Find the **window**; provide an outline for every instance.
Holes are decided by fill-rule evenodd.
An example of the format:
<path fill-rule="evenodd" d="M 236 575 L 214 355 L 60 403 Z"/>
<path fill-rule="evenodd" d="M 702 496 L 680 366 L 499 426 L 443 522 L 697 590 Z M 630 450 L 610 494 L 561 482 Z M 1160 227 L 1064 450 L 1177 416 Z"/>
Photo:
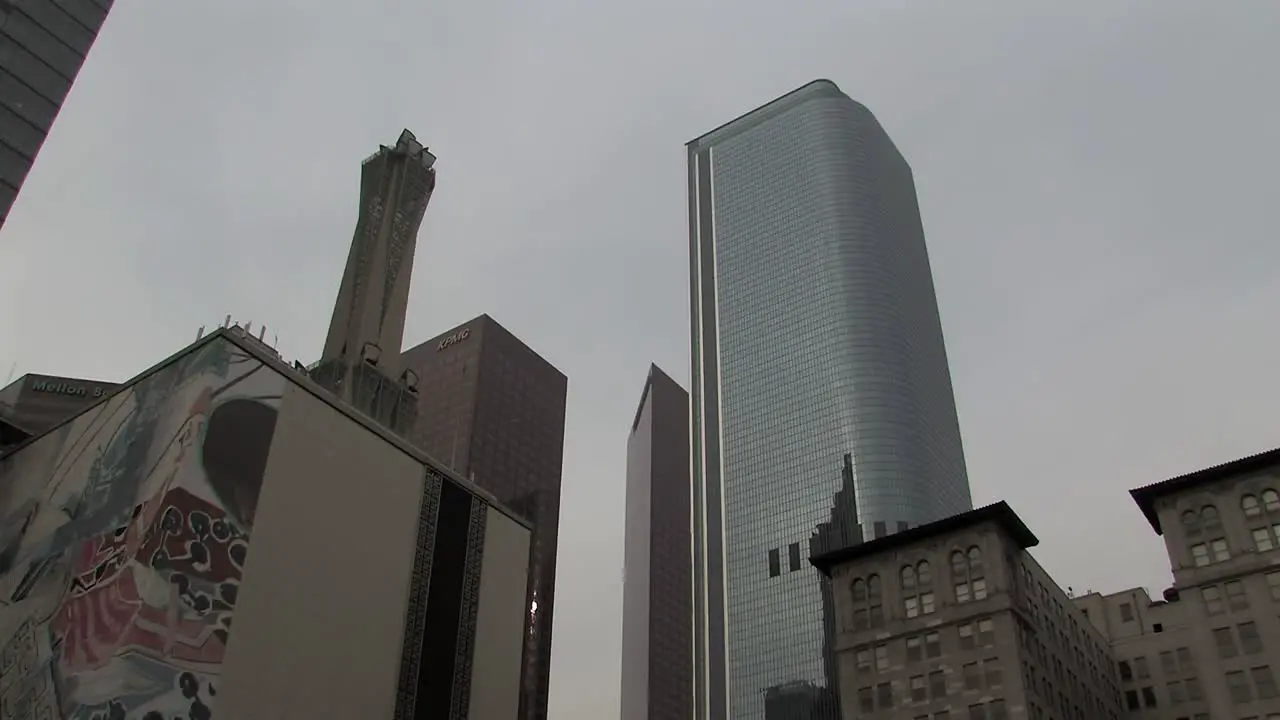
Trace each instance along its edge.
<path fill-rule="evenodd" d="M 789 570 L 793 572 L 801 570 L 801 559 L 799 543 L 793 543 L 788 546 L 789 556 Z"/>
<path fill-rule="evenodd" d="M 1134 620 L 1134 616 L 1131 603 L 1120 603 L 1120 614 L 1123 622 L 1130 622 Z"/>
<path fill-rule="evenodd" d="M 988 704 L 989 716 L 990 720 L 1007 720 L 1008 716 L 1004 699 L 995 699 Z"/>
<path fill-rule="evenodd" d="M 956 601 L 961 603 L 973 600 L 981 600 L 986 598 L 988 594 L 981 550 L 976 546 L 971 546 L 966 552 L 954 551 L 951 556 L 951 568 Z"/>
<path fill-rule="evenodd" d="M 1119 661 L 1118 666 L 1119 675 L 1122 681 L 1133 681 L 1133 674 L 1129 662 L 1125 661 Z"/>
<path fill-rule="evenodd" d="M 870 649 L 858 649 L 855 653 L 855 666 L 858 674 L 867 674 L 871 673 L 873 669 L 872 660 L 872 654 Z"/>
<path fill-rule="evenodd" d="M 927 658 L 937 658 L 941 656 L 940 637 L 937 632 L 932 632 L 925 635 L 925 653 Z"/>
<path fill-rule="evenodd" d="M 987 688 L 998 688 L 1002 686 L 1002 669 L 997 658 L 990 658 L 982 662 L 983 666 Z"/>
<path fill-rule="evenodd" d="M 888 653 L 888 649 L 886 645 L 879 645 L 874 648 L 876 670 L 880 672 L 888 670 L 889 666 Z"/>
<path fill-rule="evenodd" d="M 1225 673 L 1225 678 L 1230 696 L 1233 702 L 1238 704 L 1247 703 L 1252 701 L 1252 690 L 1247 679 L 1242 671 L 1234 671 Z"/>
<path fill-rule="evenodd" d="M 910 677 L 909 682 L 910 697 L 912 702 L 923 702 L 928 699 L 927 694 L 925 677 L 921 675 Z"/>
<path fill-rule="evenodd" d="M 1188 647 L 1180 647 L 1176 649 L 1176 656 L 1180 669 L 1186 672 L 1194 670 L 1193 661 L 1193 657 Z"/>
<path fill-rule="evenodd" d="M 1223 562 L 1230 559 L 1230 555 L 1226 540 L 1221 538 L 1210 541 L 1210 549 L 1212 550 L 1214 562 Z"/>
<path fill-rule="evenodd" d="M 1159 654 L 1162 673 L 1166 675 L 1172 675 L 1176 673 L 1178 668 L 1173 651 L 1161 651 Z"/>
<path fill-rule="evenodd" d="M 887 709 L 893 707 L 893 699 L 891 683 L 881 683 L 876 686 L 877 703 L 880 709 Z"/>
<path fill-rule="evenodd" d="M 1219 657 L 1223 659 L 1235 657 L 1238 653 L 1231 630 L 1228 626 L 1223 628 L 1217 628 L 1212 631 Z"/>
<path fill-rule="evenodd" d="M 935 699 L 946 697 L 946 684 L 944 672 L 940 670 L 929 672 L 928 678 L 931 696 Z"/>
<path fill-rule="evenodd" d="M 1268 489 L 1262 492 L 1261 496 L 1264 509 L 1267 513 L 1276 512 L 1280 512 L 1280 494 L 1276 490 Z"/>
<path fill-rule="evenodd" d="M 970 650 L 975 647 L 974 632 L 974 625 L 966 623 L 958 627 L 959 645 L 962 650 Z M 1280 572 L 1276 574 L 1280 577 Z"/>
<path fill-rule="evenodd" d="M 868 589 L 868 609 L 869 623 L 871 628 L 879 628 L 884 626 L 884 619 L 882 605 L 882 589 L 879 575 L 873 574 L 868 577 L 867 583 Z"/>
<path fill-rule="evenodd" d="M 1252 536 L 1257 552 L 1266 552 L 1275 548 L 1270 528 L 1265 527 L 1252 529 Z"/>
<path fill-rule="evenodd" d="M 858 689 L 858 701 L 861 713 L 868 714 L 873 713 L 875 708 L 874 704 L 873 688 L 869 686 Z"/>
<path fill-rule="evenodd" d="M 963 665 L 962 670 L 964 685 L 965 689 L 970 690 L 976 690 L 981 688 L 981 678 L 978 663 L 968 663 Z"/>
<path fill-rule="evenodd" d="M 1186 701 L 1186 696 L 1183 684 L 1177 681 L 1167 683 L 1167 690 L 1171 704 L 1178 704 Z"/>
<path fill-rule="evenodd" d="M 1157 707 L 1157 699 L 1155 694 L 1153 688 L 1148 686 L 1141 689 L 1143 701 L 1146 708 L 1153 708 Z"/>
<path fill-rule="evenodd" d="M 985 705 L 980 704 L 969 705 L 968 714 L 968 720 L 986 720 Z"/>
<path fill-rule="evenodd" d="M 1202 589 L 1201 593 L 1205 604 L 1207 614 L 1211 616 L 1222 614 L 1225 610 L 1221 590 L 1215 586 L 1210 586 Z"/>
<path fill-rule="evenodd" d="M 908 637 L 906 640 L 906 656 L 908 662 L 917 662 L 921 660 L 923 655 L 922 650 L 922 638 L 918 636 L 914 637 Z"/>
<path fill-rule="evenodd" d="M 1280 571 L 1268 573 L 1265 577 L 1270 593 L 1271 599 L 1275 601 L 1280 601 Z"/>
<path fill-rule="evenodd" d="M 1198 543 L 1191 546 L 1191 550 L 1193 563 L 1196 567 L 1202 567 L 1211 564 L 1208 548 L 1204 543 Z"/>
<path fill-rule="evenodd" d="M 928 561 L 922 561 L 914 566 L 909 565 L 901 568 L 901 577 L 906 617 L 911 618 L 926 614 L 932 614 L 935 610 L 935 601 L 932 589 L 931 570 Z"/>
<path fill-rule="evenodd" d="M 1189 535 L 1194 535 L 1200 533 L 1200 519 L 1198 514 L 1193 510 L 1187 510 L 1182 513 L 1181 518 L 1185 531 Z"/>
<path fill-rule="evenodd" d="M 1136 690 L 1127 690 L 1125 692 L 1126 708 L 1132 711 L 1140 710 L 1141 706 L 1138 693 Z"/>
<path fill-rule="evenodd" d="M 1256 496 L 1250 495 L 1244 495 L 1241 500 L 1241 508 L 1246 517 L 1255 517 L 1261 515 L 1261 507 Z"/>
<path fill-rule="evenodd" d="M 989 618 L 977 621 L 978 637 L 978 645 L 986 647 L 995 645 L 993 621 Z"/>
<path fill-rule="evenodd" d="M 1216 531 L 1221 529 L 1221 521 L 1216 507 L 1212 505 L 1206 505 L 1201 508 L 1200 517 L 1201 527 L 1208 532 Z"/>
<path fill-rule="evenodd" d="M 1189 701 L 1198 701 L 1203 699 L 1203 692 L 1198 678 L 1193 677 L 1185 679 L 1184 683 L 1187 695 Z"/>
<path fill-rule="evenodd" d="M 1258 699 L 1271 699 L 1277 696 L 1277 688 L 1275 679 L 1269 666 L 1252 667 L 1250 673 L 1252 677 Z"/>
<path fill-rule="evenodd" d="M 1225 587 L 1229 609 L 1234 612 L 1248 609 L 1249 605 L 1245 589 L 1241 580 L 1226 582 Z"/>
<path fill-rule="evenodd" d="M 768 551 L 768 567 L 769 577 L 776 577 L 780 575 L 780 564 L 779 551 L 776 549 L 772 549 Z"/>
<path fill-rule="evenodd" d="M 1140 679 L 1146 679 L 1150 677 L 1148 662 L 1146 656 L 1141 656 L 1134 659 L 1134 666 L 1136 677 Z"/>
<path fill-rule="evenodd" d="M 1239 635 L 1241 651 L 1245 654 L 1257 654 L 1263 652 L 1263 645 L 1255 623 L 1253 621 L 1241 623 L 1237 627 L 1237 631 Z"/>
<path fill-rule="evenodd" d="M 851 596 L 853 607 L 853 614 L 852 625 L 855 632 L 882 627 L 884 623 L 882 603 L 882 590 L 879 575 L 873 574 L 864 580 L 860 578 L 854 579 L 851 586 Z"/>

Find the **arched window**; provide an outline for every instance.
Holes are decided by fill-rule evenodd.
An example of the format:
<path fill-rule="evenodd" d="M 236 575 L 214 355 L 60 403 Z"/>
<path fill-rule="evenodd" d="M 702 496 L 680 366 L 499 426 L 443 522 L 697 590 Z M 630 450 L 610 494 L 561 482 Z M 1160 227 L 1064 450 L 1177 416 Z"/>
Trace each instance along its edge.
<path fill-rule="evenodd" d="M 1256 496 L 1252 495 L 1244 495 L 1241 500 L 1241 509 L 1246 517 L 1255 517 L 1261 514 L 1261 507 Z"/>
<path fill-rule="evenodd" d="M 882 599 L 882 589 L 880 575 L 873 574 L 868 577 L 868 612 L 871 629 L 884 627 L 884 617 Z"/>
<path fill-rule="evenodd" d="M 1261 503 L 1251 495 L 1247 495 L 1242 498 L 1242 508 L 1247 518 L 1266 518 L 1257 526 L 1250 528 L 1256 552 L 1265 552 L 1280 549 L 1280 495 L 1273 489 L 1268 488 L 1261 492 Z"/>
<path fill-rule="evenodd" d="M 1193 510 L 1187 510 L 1182 513 L 1181 518 L 1185 531 L 1189 535 L 1194 535 L 1200 533 L 1200 521 L 1198 513 Z"/>
<path fill-rule="evenodd" d="M 1204 505 L 1200 512 L 1200 519 L 1202 527 L 1206 532 L 1212 532 L 1221 530 L 1221 521 L 1217 510 L 1214 505 Z"/>
<path fill-rule="evenodd" d="M 1280 493 L 1272 489 L 1266 489 L 1261 494 L 1263 507 L 1265 511 L 1269 513 L 1274 512 L 1280 512 Z"/>
<path fill-rule="evenodd" d="M 933 613 L 936 608 L 935 597 L 932 586 L 931 568 L 927 561 L 921 561 L 917 564 L 904 566 L 901 570 L 904 609 L 906 617 L 911 618 Z"/>
<path fill-rule="evenodd" d="M 973 600 L 981 600 L 986 598 L 988 593 L 981 550 L 976 546 L 971 546 L 966 552 L 956 551 L 951 554 L 951 561 L 956 601 L 961 603 Z"/>
<path fill-rule="evenodd" d="M 864 579 L 858 578 L 853 580 L 851 587 L 851 603 L 853 607 L 851 626 L 855 632 L 864 631 L 875 628 L 883 627 L 884 623 L 881 582 L 879 575 L 873 574 Z"/>
<path fill-rule="evenodd" d="M 1130 681 L 1134 678 L 1130 664 L 1126 661 L 1118 661 L 1118 668 L 1120 677 L 1122 681 Z"/>

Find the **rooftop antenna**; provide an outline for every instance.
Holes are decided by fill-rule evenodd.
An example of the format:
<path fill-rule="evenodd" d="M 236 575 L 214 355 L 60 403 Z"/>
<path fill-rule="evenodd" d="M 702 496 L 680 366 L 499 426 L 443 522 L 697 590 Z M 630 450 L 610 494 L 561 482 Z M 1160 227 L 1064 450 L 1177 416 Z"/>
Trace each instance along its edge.
<path fill-rule="evenodd" d="M 203 337 L 205 329 L 203 325 L 199 327 L 196 337 L 196 341 L 198 341 Z"/>
<path fill-rule="evenodd" d="M 265 325 L 261 325 L 258 338 L 260 342 L 263 341 L 264 336 L 267 329 Z"/>
<path fill-rule="evenodd" d="M 227 314 L 225 318 L 223 328 L 228 328 L 231 323 L 231 314 Z"/>

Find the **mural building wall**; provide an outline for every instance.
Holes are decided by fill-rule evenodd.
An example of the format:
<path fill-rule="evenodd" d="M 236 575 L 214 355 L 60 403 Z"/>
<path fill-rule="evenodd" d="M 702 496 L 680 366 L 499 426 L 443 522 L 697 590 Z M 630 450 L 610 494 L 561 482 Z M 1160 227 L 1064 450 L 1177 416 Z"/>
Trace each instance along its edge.
<path fill-rule="evenodd" d="M 0 462 L 0 720 L 211 720 L 262 482 L 286 379 L 232 343 L 220 339 L 201 346 Z"/>

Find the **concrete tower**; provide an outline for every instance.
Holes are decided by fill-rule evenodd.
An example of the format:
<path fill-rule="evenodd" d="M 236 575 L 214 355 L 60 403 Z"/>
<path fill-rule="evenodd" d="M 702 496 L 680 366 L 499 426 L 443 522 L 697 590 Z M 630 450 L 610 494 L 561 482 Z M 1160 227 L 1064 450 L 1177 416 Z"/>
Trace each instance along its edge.
<path fill-rule="evenodd" d="M 355 231 L 320 362 L 311 369 L 312 378 L 369 416 L 399 433 L 411 426 L 415 406 L 416 377 L 401 371 L 400 356 L 417 234 L 436 182 L 435 157 L 406 129 L 393 147 L 384 146 L 362 163 L 360 209 Z"/>

